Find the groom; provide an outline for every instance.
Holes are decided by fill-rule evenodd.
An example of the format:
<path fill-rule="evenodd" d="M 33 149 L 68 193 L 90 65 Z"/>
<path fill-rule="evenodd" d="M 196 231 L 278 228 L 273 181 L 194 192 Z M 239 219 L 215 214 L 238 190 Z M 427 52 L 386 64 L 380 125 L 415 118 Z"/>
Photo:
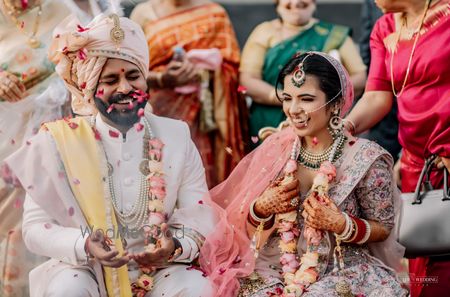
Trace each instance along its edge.
<path fill-rule="evenodd" d="M 147 100 L 148 49 L 144 34 L 138 25 L 128 19 L 112 15 L 96 17 L 85 29 L 69 18 L 56 29 L 51 49 L 51 57 L 57 65 L 56 70 L 72 94 L 74 113 L 85 116 L 45 124 L 41 131 L 5 161 L 27 191 L 24 207 L 23 236 L 28 249 L 37 254 L 49 257 L 49 261 L 35 268 L 30 274 L 31 296 L 174 296 L 210 296 L 211 287 L 207 279 L 197 270 L 186 269 L 197 257 L 202 243 L 215 224 L 215 215 L 210 208 L 202 203 L 202 197 L 207 192 L 204 171 L 199 154 L 190 138 L 188 126 L 183 122 L 155 116 L 145 108 Z"/>

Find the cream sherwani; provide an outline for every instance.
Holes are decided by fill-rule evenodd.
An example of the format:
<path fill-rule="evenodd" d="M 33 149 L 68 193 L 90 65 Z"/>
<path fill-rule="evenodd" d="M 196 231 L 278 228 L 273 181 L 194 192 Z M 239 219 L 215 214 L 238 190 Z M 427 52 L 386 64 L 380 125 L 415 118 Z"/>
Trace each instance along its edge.
<path fill-rule="evenodd" d="M 21 148 L 6 161 L 28 192 L 24 207 L 23 236 L 28 249 L 37 254 L 47 256 L 50 260 L 34 269 L 30 274 L 31 297 L 52 296 L 106 296 L 100 265 L 87 266 L 84 248 L 85 239 L 88 235 L 86 220 L 77 204 L 66 177 L 62 173 L 64 169 L 54 142 L 49 132 L 42 131 L 30 140 L 30 144 Z M 165 212 L 169 215 L 169 226 L 179 228 L 176 234 L 183 248 L 183 254 L 175 260 L 179 262 L 157 272 L 154 277 L 156 286 L 149 296 L 208 296 L 210 286 L 206 278 L 202 277 L 200 272 L 186 269 L 186 265 L 179 263 L 190 263 L 198 256 L 200 240 L 211 232 L 216 220 L 212 209 L 200 202 L 207 192 L 204 171 L 198 151 L 191 140 L 188 126 L 183 122 L 156 116 L 147 112 L 146 116 L 154 133 L 165 145 L 163 149 L 163 162 L 167 194 L 164 204 Z M 108 125 L 97 115 L 95 125 L 101 136 L 108 161 L 112 164 L 116 198 L 120 210 L 129 211 L 138 197 L 141 175 L 139 167 L 142 160 L 144 130 L 138 132 L 131 128 L 124 137 L 115 129 Z M 127 240 L 127 249 L 132 252 L 144 250 L 143 237 L 129 236 Z M 128 266 L 130 279 L 134 281 L 138 274 L 136 263 L 131 262 Z M 73 211 L 61 215 L 61 209 L 66 209 L 70 204 Z M 119 137 L 111 137 L 111 131 L 119 133 Z"/>

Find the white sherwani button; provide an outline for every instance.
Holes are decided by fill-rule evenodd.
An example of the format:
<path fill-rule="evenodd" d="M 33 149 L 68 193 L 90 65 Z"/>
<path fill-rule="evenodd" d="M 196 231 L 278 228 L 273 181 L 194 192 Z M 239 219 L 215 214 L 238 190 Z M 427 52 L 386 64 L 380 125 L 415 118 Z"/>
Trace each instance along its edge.
<path fill-rule="evenodd" d="M 133 183 L 133 179 L 129 177 L 128 177 L 124 179 L 124 185 L 127 186 L 131 186 Z"/>
<path fill-rule="evenodd" d="M 123 154 L 123 158 L 125 161 L 129 161 L 131 158 L 132 157 L 130 153 L 125 153 Z"/>

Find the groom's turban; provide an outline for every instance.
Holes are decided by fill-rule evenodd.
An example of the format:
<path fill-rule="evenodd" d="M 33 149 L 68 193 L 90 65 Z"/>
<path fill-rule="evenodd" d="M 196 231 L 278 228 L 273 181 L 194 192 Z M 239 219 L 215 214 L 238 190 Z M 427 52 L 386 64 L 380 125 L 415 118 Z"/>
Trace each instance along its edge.
<path fill-rule="evenodd" d="M 127 18 L 117 16 L 113 14 L 109 16 L 99 15 L 83 29 L 75 17 L 70 17 L 65 20 L 54 30 L 52 43 L 49 52 L 49 57 L 56 65 L 56 72 L 61 76 L 72 95 L 72 108 L 75 113 L 81 115 L 90 115 L 96 113 L 96 109 L 93 100 L 101 72 L 108 58 L 115 58 L 125 60 L 135 64 L 146 78 L 148 74 L 149 62 L 149 52 L 145 36 L 139 25 Z"/>

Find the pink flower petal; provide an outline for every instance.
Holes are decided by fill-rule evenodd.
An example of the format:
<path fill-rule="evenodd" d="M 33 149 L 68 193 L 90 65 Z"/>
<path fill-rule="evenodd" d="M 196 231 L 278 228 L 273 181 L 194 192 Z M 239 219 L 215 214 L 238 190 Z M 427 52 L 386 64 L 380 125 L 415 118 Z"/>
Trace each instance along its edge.
<path fill-rule="evenodd" d="M 80 89 L 82 89 L 82 90 L 86 88 L 87 83 L 85 82 L 84 82 L 80 85 Z"/>
<path fill-rule="evenodd" d="M 204 204 L 204 203 L 201 199 L 200 201 L 199 199 L 198 204 Z"/>
<path fill-rule="evenodd" d="M 63 172 L 58 172 L 58 177 L 61 178 L 65 178 L 65 173 Z"/>
<path fill-rule="evenodd" d="M 246 94 L 247 90 L 248 89 L 244 86 L 240 85 L 239 86 L 237 90 L 238 92 L 242 94 Z"/>
<path fill-rule="evenodd" d="M 27 187 L 28 190 L 32 190 L 34 188 L 33 185 L 31 185 Z"/>
<path fill-rule="evenodd" d="M 55 36 L 56 39 L 60 38 L 60 34 L 58 34 L 56 35 Z"/>
<path fill-rule="evenodd" d="M 86 31 L 90 29 L 89 28 L 85 28 L 78 24 L 77 27 L 77 32 L 81 33 Z"/>
<path fill-rule="evenodd" d="M 80 183 L 80 182 L 76 177 L 75 179 L 74 177 L 73 182 L 75 185 L 79 185 Z"/>
<path fill-rule="evenodd" d="M 136 123 L 134 126 L 137 132 L 139 132 L 143 130 L 144 126 L 144 125 L 140 123 Z"/>
<path fill-rule="evenodd" d="M 85 48 L 81 48 L 83 49 L 78 50 L 77 55 L 80 60 L 84 61 L 87 57 L 87 52 Z"/>
<path fill-rule="evenodd" d="M 68 209 L 68 214 L 69 216 L 73 216 L 74 214 L 74 209 L 75 208 L 71 207 Z"/>
<path fill-rule="evenodd" d="M 149 142 L 149 145 L 154 149 L 161 150 L 164 146 L 164 144 L 160 139 L 156 138 L 152 138 Z"/>
<path fill-rule="evenodd" d="M 14 145 L 16 144 L 14 143 L 16 143 L 14 139 L 11 139 L 11 144 Z"/>
<path fill-rule="evenodd" d="M 242 262 L 242 260 L 239 255 L 237 256 L 236 257 L 232 263 L 233 264 L 240 264 L 238 263 Z"/>
<path fill-rule="evenodd" d="M 98 91 L 97 89 L 96 97 L 100 97 L 104 95 L 104 89 L 99 89 Z"/>
<path fill-rule="evenodd" d="M 101 136 L 98 130 L 94 127 L 92 129 L 94 133 L 95 139 L 99 141 L 101 140 Z"/>
<path fill-rule="evenodd" d="M 31 145 L 31 142 L 30 141 L 26 141 L 26 145 Z"/>
<path fill-rule="evenodd" d="M 144 115 L 144 110 L 145 109 L 141 108 L 137 111 L 139 112 L 137 113 L 139 117 L 145 116 Z"/>
<path fill-rule="evenodd" d="M 107 112 L 108 114 L 112 112 L 114 110 L 114 106 L 112 105 L 110 105 L 107 110 Z"/>
<path fill-rule="evenodd" d="M 78 124 L 77 124 L 74 122 L 69 122 L 68 124 L 70 128 L 74 129 L 78 128 Z"/>
<path fill-rule="evenodd" d="M 119 133 L 115 131 L 111 130 L 109 130 L 109 133 L 110 137 L 117 138 L 119 137 Z"/>
<path fill-rule="evenodd" d="M 52 228 L 52 224 L 48 223 L 45 223 L 44 226 L 46 229 L 51 229 Z"/>
<path fill-rule="evenodd" d="M 255 144 L 259 141 L 259 137 L 256 136 L 252 136 L 251 139 L 254 144 Z"/>
<path fill-rule="evenodd" d="M 233 153 L 233 150 L 229 147 L 225 147 L 225 151 L 230 155 L 234 154 Z"/>

